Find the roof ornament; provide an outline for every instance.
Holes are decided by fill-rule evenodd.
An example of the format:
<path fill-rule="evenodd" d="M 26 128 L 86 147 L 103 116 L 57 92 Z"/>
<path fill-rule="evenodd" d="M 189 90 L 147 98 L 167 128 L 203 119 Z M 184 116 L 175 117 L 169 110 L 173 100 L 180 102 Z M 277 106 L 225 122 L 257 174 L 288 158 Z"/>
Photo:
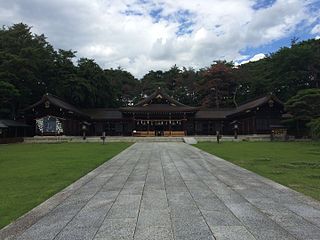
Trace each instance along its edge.
<path fill-rule="evenodd" d="M 270 108 L 272 108 L 274 106 L 274 102 L 271 98 L 268 102 Z"/>
<path fill-rule="evenodd" d="M 50 108 L 50 102 L 49 101 L 45 101 L 44 106 L 45 104 L 45 108 Z"/>

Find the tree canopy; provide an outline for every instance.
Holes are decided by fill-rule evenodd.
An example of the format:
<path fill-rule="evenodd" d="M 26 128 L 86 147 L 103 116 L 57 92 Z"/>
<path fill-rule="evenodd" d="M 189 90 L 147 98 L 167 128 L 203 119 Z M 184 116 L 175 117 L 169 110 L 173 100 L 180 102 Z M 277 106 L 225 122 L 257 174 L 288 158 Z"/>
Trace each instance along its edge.
<path fill-rule="evenodd" d="M 286 121 L 290 124 L 297 127 L 298 133 L 303 133 L 307 130 L 306 127 L 313 127 L 318 128 L 318 122 L 315 120 L 320 118 L 320 88 L 316 89 L 315 88 L 309 89 L 300 90 L 296 95 L 292 97 L 287 101 L 285 105 L 287 111 L 291 113 L 293 117 Z"/>

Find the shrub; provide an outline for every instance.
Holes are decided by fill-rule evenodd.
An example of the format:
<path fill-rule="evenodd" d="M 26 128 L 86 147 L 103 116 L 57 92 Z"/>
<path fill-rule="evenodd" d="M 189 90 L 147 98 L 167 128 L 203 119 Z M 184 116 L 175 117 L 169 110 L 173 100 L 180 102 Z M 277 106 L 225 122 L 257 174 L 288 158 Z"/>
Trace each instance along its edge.
<path fill-rule="evenodd" d="M 317 119 L 313 119 L 309 124 L 308 122 L 308 127 L 310 128 L 311 134 L 314 139 L 320 139 L 320 118 L 315 118 Z"/>

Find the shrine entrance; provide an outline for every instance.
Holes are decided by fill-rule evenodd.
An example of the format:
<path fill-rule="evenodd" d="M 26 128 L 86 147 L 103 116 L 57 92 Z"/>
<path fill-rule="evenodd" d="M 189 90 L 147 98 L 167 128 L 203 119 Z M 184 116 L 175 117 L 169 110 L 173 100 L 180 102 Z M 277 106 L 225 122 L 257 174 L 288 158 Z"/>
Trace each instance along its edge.
<path fill-rule="evenodd" d="M 165 129 L 163 124 L 159 124 L 154 127 L 155 131 L 155 136 L 164 136 L 164 131 Z"/>
<path fill-rule="evenodd" d="M 184 125 L 185 120 L 184 119 L 174 120 L 161 119 L 143 120 L 139 119 L 138 121 L 136 118 L 135 123 L 135 130 L 134 135 L 137 136 L 185 136 L 185 132 Z"/>

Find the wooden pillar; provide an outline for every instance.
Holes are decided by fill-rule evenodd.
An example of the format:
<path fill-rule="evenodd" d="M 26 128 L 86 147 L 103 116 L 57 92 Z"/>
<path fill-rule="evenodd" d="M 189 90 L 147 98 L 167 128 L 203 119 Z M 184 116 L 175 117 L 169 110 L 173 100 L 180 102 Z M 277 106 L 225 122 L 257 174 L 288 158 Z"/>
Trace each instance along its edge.
<path fill-rule="evenodd" d="M 136 128 L 135 117 L 135 113 L 133 113 L 133 130 L 137 130 L 134 128 Z M 133 132 L 132 130 L 132 134 L 133 136 Z"/>
<path fill-rule="evenodd" d="M 196 132 L 196 122 L 193 118 L 193 131 L 194 135 L 198 134 Z"/>
<path fill-rule="evenodd" d="M 185 134 L 186 136 L 187 134 L 187 133 L 185 121 L 186 117 L 186 113 L 184 112 L 182 123 L 182 127 Z"/>
<path fill-rule="evenodd" d="M 150 120 L 149 115 L 149 113 L 147 113 L 147 119 L 148 119 L 147 125 L 148 129 L 147 127 L 147 133 L 149 137 L 149 125 L 150 121 L 149 120 Z"/>
<path fill-rule="evenodd" d="M 172 132 L 171 131 L 171 126 L 172 122 L 171 113 L 169 113 L 169 133 L 171 137 Z"/>

